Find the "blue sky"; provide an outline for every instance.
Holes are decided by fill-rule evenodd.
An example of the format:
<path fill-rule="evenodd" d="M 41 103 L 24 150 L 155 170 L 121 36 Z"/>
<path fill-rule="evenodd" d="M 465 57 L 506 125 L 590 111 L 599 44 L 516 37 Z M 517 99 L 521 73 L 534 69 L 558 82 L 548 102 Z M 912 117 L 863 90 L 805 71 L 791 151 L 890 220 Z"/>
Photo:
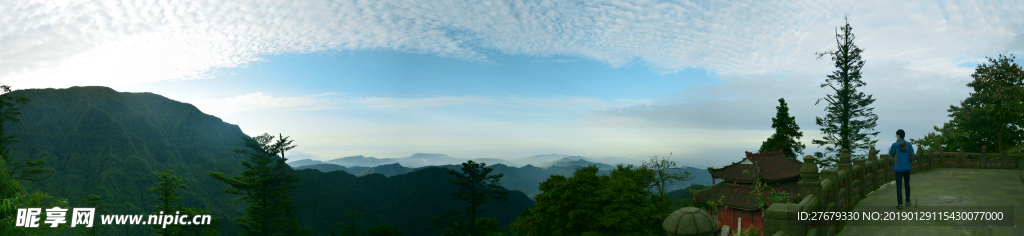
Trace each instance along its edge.
<path fill-rule="evenodd" d="M 294 4 L 289 1 L 146 1 L 130 4 L 96 1 L 2 3 L 0 39 L 0 81 L 17 89 L 101 85 L 127 92 L 151 92 L 195 105 L 205 112 L 241 126 L 246 134 L 283 133 L 296 139 L 295 157 L 325 160 L 356 155 L 395 159 L 419 152 L 447 154 L 459 158 L 514 158 L 554 153 L 592 157 L 640 158 L 671 153 L 682 164 L 716 167 L 740 160 L 743 151 L 755 151 L 772 132 L 770 124 L 780 97 L 786 99 L 803 132 L 808 154 L 820 150 L 809 142 L 821 137 L 813 117 L 824 116 L 824 106 L 813 103 L 830 92 L 817 86 L 833 68 L 830 61 L 816 59 L 814 53 L 835 48 L 834 31 L 848 15 L 859 47 L 863 48 L 865 92 L 876 97 L 880 149 L 888 146 L 896 129 L 903 128 L 915 139 L 948 120 L 945 109 L 966 97 L 972 69 L 988 57 L 1024 51 L 1024 6 L 1019 2 L 831 1 L 743 1 L 721 2 L 679 1 L 433 1 L 391 0 L 375 1 L 315 0 Z"/>

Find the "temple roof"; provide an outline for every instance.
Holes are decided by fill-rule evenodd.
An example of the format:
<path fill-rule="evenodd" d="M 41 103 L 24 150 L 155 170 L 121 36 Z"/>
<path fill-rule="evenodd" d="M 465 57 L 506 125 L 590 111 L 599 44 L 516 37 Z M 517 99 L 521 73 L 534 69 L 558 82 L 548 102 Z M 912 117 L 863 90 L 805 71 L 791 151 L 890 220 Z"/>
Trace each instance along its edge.
<path fill-rule="evenodd" d="M 717 201 L 721 196 L 725 196 L 721 205 L 731 208 L 736 208 L 751 211 L 756 211 L 758 202 L 756 196 L 750 194 L 754 189 L 750 184 L 739 184 L 722 182 L 705 189 L 695 191 L 691 190 L 690 195 L 700 202 Z M 794 194 L 799 193 L 798 181 L 790 181 L 780 182 L 779 185 L 769 184 L 776 192 L 782 192 L 793 193 L 789 201 L 794 201 L 799 198 Z M 765 207 L 772 205 L 766 201 Z M 762 192 L 767 195 L 767 190 Z"/>
<path fill-rule="evenodd" d="M 759 153 L 754 153 L 746 152 L 746 158 L 721 168 L 716 169 L 708 167 L 708 170 L 713 178 L 722 179 L 730 181 L 745 182 L 752 182 L 750 176 L 742 174 L 744 170 L 751 170 L 765 182 L 775 182 L 798 177 L 800 168 L 802 162 L 786 157 L 782 151 L 777 152 Z"/>

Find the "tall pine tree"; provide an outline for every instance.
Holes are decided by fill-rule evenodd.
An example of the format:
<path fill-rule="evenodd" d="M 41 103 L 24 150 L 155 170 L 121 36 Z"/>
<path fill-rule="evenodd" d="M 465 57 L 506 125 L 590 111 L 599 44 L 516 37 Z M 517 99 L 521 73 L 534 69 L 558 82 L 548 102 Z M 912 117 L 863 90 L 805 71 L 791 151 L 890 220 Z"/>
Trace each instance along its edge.
<path fill-rule="evenodd" d="M 867 85 L 861 78 L 861 69 L 865 64 L 860 55 L 863 51 L 854 44 L 855 37 L 847 18 L 845 26 L 838 29 L 836 34 L 837 50 L 817 53 L 819 59 L 826 55 L 830 55 L 836 69 L 820 87 L 830 89 L 835 93 L 819 99 L 815 104 L 826 101 L 827 105 L 824 110 L 829 113 L 824 117 L 816 117 L 816 122 L 824 136 L 821 140 L 816 139 L 811 142 L 821 147 L 825 146 L 825 152 L 816 152 L 817 164 L 826 168 L 837 166 L 839 155 L 842 149 L 848 149 L 852 158 L 865 158 L 866 152 L 879 140 L 871 140 L 872 136 L 876 136 L 880 132 L 872 132 L 876 126 L 877 116 L 870 105 L 875 101 L 872 97 L 856 89 Z"/>
<path fill-rule="evenodd" d="M 243 235 L 264 236 L 271 235 L 303 233 L 307 231 L 298 228 L 297 221 L 289 221 L 287 216 L 289 187 L 289 181 L 298 179 L 294 177 L 288 177 L 291 173 L 281 172 L 285 164 L 278 155 L 283 148 L 289 146 L 290 142 L 284 144 L 274 143 L 274 135 L 264 134 L 259 136 L 249 137 L 243 137 L 245 146 L 250 150 L 234 150 L 236 152 L 245 154 L 249 156 L 249 160 L 244 160 L 240 162 L 246 169 L 241 176 L 227 177 L 224 173 L 216 172 L 207 172 L 212 177 L 222 181 L 232 186 L 225 192 L 241 195 L 238 201 L 245 201 L 248 205 L 245 215 L 233 221 L 244 229 Z"/>
<path fill-rule="evenodd" d="M 776 107 L 777 111 L 776 117 L 772 118 L 772 123 L 771 127 L 775 129 L 775 133 L 763 142 L 759 150 L 761 152 L 772 152 L 782 150 L 787 157 L 797 159 L 799 155 L 803 155 L 803 150 L 806 146 L 798 140 L 804 135 L 795 121 L 795 117 L 789 115 L 787 104 L 783 98 L 779 98 L 780 105 Z"/>

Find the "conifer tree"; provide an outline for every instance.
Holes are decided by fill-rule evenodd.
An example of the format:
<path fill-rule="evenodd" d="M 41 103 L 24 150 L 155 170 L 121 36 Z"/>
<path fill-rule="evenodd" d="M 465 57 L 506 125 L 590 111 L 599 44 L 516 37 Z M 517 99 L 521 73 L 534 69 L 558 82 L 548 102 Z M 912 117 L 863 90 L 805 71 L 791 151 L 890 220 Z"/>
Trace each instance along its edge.
<path fill-rule="evenodd" d="M 105 203 L 101 196 L 95 194 L 91 194 L 87 196 L 80 199 L 83 205 L 89 207 L 95 208 L 95 213 L 98 214 L 102 213 L 104 214 L 109 213 L 108 209 L 111 205 Z M 102 224 L 94 224 L 93 227 L 85 229 L 88 234 L 93 236 L 98 235 L 98 231 L 99 231 Z"/>
<path fill-rule="evenodd" d="M 178 214 L 184 209 L 181 203 L 184 198 L 176 196 L 176 191 L 181 188 L 188 189 L 190 188 L 181 182 L 180 177 L 173 174 L 173 170 L 166 169 L 159 174 L 160 182 L 155 183 L 157 186 L 148 189 L 158 195 L 154 198 L 159 202 L 155 209 L 159 214 L 166 215 L 173 215 Z M 151 230 L 157 234 L 154 235 L 167 236 L 176 235 L 182 229 L 177 225 L 169 224 L 165 225 L 161 224 L 155 224 Z"/>
<path fill-rule="evenodd" d="M 457 186 L 458 190 L 452 193 L 448 200 L 458 200 L 469 203 L 462 211 L 451 210 L 440 216 L 431 220 L 436 227 L 451 227 L 442 235 L 466 235 L 477 236 L 484 232 L 497 230 L 496 225 L 489 228 L 482 228 L 491 225 L 485 220 L 478 220 L 477 214 L 485 211 L 478 208 L 483 204 L 496 201 L 504 201 L 508 199 L 506 190 L 498 183 L 505 174 L 490 175 L 494 168 L 487 168 L 485 163 L 477 163 L 470 160 L 462 164 L 461 172 L 449 169 L 449 173 L 457 178 L 449 181 Z"/>
<path fill-rule="evenodd" d="M 855 37 L 847 18 L 845 26 L 838 29 L 836 34 L 837 50 L 817 53 L 819 59 L 829 54 L 836 68 L 819 87 L 831 89 L 833 93 L 817 100 L 816 105 L 822 101 L 828 102 L 824 110 L 828 112 L 825 117 L 816 117 L 816 122 L 824 136 L 821 140 L 816 139 L 811 142 L 821 147 L 825 146 L 825 152 L 816 152 L 817 164 L 825 168 L 837 166 L 838 156 L 842 149 L 848 149 L 852 158 L 862 158 L 867 155 L 864 151 L 868 150 L 878 142 L 871 138 L 880 132 L 872 132 L 876 126 L 877 117 L 870 106 L 875 100 L 872 96 L 859 91 L 856 89 L 867 85 L 861 78 L 861 70 L 865 63 L 860 55 L 863 51 L 854 44 Z"/>
<path fill-rule="evenodd" d="M 7 121 L 14 122 L 22 121 L 16 116 L 22 113 L 19 108 L 15 107 L 18 104 L 24 104 L 30 101 L 28 98 L 21 96 L 10 96 L 11 88 L 7 85 L 0 85 L 0 116 L 0 158 L 6 164 L 6 168 L 11 177 L 19 180 L 40 181 L 50 177 L 49 173 L 51 170 L 40 167 L 45 164 L 45 159 L 40 159 L 22 158 L 20 161 L 11 159 L 10 151 L 16 148 L 10 145 L 16 142 L 21 142 L 12 135 L 7 135 L 6 130 Z"/>
<path fill-rule="evenodd" d="M 222 181 L 232 186 L 225 192 L 241 195 L 238 200 L 248 203 L 245 215 L 233 221 L 244 229 L 243 235 L 262 236 L 284 234 L 305 234 L 309 232 L 297 226 L 297 221 L 288 221 L 286 214 L 287 207 L 285 203 L 291 203 L 288 197 L 290 193 L 288 184 L 292 181 L 297 180 L 297 177 L 288 177 L 291 173 L 282 174 L 281 170 L 286 164 L 278 155 L 292 142 L 274 143 L 274 135 L 264 134 L 259 136 L 249 137 L 243 137 L 244 144 L 249 150 L 235 150 L 235 152 L 248 155 L 249 159 L 240 162 L 246 169 L 241 176 L 227 177 L 224 173 L 216 172 L 207 172 L 212 177 Z"/>
<path fill-rule="evenodd" d="M 775 129 L 775 133 L 761 144 L 760 152 L 767 152 L 782 151 L 787 157 L 797 159 L 799 155 L 803 155 L 803 150 L 806 146 L 798 140 L 804 135 L 795 121 L 795 117 L 789 115 L 789 109 L 783 97 L 779 99 L 780 105 L 776 107 L 777 111 L 776 117 L 772 118 L 772 125 L 771 127 Z"/>

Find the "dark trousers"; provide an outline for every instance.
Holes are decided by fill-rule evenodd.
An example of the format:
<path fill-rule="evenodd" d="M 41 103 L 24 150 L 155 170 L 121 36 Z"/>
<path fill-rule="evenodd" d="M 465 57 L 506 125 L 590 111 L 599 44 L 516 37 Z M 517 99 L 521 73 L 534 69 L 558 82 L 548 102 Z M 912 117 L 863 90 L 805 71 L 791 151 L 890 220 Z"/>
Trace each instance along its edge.
<path fill-rule="evenodd" d="M 903 204 L 903 193 L 905 185 L 906 198 L 905 198 L 907 202 L 910 202 L 910 170 L 906 171 L 900 172 L 895 172 L 895 177 L 897 196 L 898 203 L 901 205 Z"/>

